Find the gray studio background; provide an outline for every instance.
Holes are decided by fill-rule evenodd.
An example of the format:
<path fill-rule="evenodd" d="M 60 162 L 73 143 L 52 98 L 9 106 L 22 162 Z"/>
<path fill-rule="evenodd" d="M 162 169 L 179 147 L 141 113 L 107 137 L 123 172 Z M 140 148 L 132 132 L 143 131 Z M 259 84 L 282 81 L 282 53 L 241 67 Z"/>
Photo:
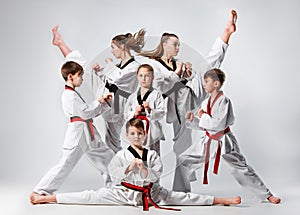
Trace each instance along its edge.
<path fill-rule="evenodd" d="M 65 85 L 60 73 L 60 67 L 64 59 L 57 47 L 52 46 L 52 27 L 59 23 L 61 33 L 71 48 L 80 50 L 89 60 L 108 48 L 112 37 L 120 33 L 135 32 L 141 28 L 146 28 L 148 36 L 160 36 L 164 31 L 176 33 L 180 38 L 181 42 L 197 50 L 200 55 L 204 55 L 208 52 L 216 37 L 221 35 L 231 9 L 236 9 L 238 13 L 237 31 L 232 37 L 222 68 L 227 74 L 224 91 L 233 100 L 236 123 L 232 128 L 248 161 L 272 190 L 276 194 L 284 195 L 286 189 L 299 185 L 299 130 L 300 108 L 299 91 L 300 87 L 299 56 L 299 31 L 300 19 L 298 1 L 224 0 L 148 1 L 144 0 L 122 1 L 101 0 L 87 1 L 32 1 L 2 0 L 0 4 L 0 24 L 1 29 L 0 42 L 1 63 L 0 94 L 1 102 L 0 111 L 1 115 L 0 132 L 0 186 L 22 187 L 28 190 L 28 194 L 49 168 L 53 166 L 59 159 L 67 123 L 61 107 L 61 94 Z M 60 191 L 72 191 L 99 187 L 102 183 L 99 175 L 86 159 L 82 159 L 68 178 Z M 219 177 L 210 176 L 210 181 L 216 188 L 233 190 L 240 188 L 227 171 L 226 165 L 222 162 Z M 162 178 L 162 184 L 171 189 L 173 177 L 171 172 Z M 167 170 L 175 164 L 170 153 L 168 157 L 162 157 Z M 195 191 L 209 190 L 212 186 L 204 188 L 198 182 L 192 185 Z M 162 147 L 166 152 L 171 150 L 171 135 Z"/>

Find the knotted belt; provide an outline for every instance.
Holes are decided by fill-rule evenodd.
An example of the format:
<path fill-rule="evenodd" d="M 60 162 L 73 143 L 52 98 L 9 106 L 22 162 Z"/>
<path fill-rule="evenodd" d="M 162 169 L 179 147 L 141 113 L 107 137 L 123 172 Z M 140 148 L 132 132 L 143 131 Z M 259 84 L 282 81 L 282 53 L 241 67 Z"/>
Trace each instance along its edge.
<path fill-rule="evenodd" d="M 125 91 L 120 89 L 117 85 L 110 83 L 107 81 L 106 80 L 105 86 L 109 91 L 114 93 L 114 112 L 115 114 L 119 114 L 120 113 L 119 106 L 119 97 L 121 96 L 127 99 L 130 95 L 131 94 Z M 123 69 L 128 65 L 136 60 L 132 56 L 122 67 L 120 62 L 118 65 L 115 65 L 122 70 Z"/>
<path fill-rule="evenodd" d="M 92 119 L 84 120 L 80 117 L 76 116 L 72 116 L 74 117 L 70 117 L 70 122 L 78 122 L 76 121 L 85 122 L 87 124 L 89 133 L 90 133 L 91 139 L 92 141 L 95 140 L 95 135 L 94 128 L 92 123 L 93 121 Z"/>
<path fill-rule="evenodd" d="M 145 94 L 142 99 L 141 94 L 141 89 L 138 90 L 137 100 L 139 105 L 143 108 L 142 109 L 140 115 L 136 118 L 142 119 L 140 120 L 145 120 L 146 122 L 146 134 L 148 133 L 149 129 L 150 123 L 147 117 L 146 116 L 146 111 L 143 105 L 143 102 L 146 101 L 149 96 L 153 90 L 152 86 Z"/>
<path fill-rule="evenodd" d="M 217 133 L 213 135 L 206 131 L 206 134 L 209 138 L 206 144 L 205 159 L 204 173 L 203 180 L 203 184 L 208 184 L 207 171 L 208 173 L 210 154 L 210 149 L 211 141 L 214 140 L 218 141 L 218 146 L 217 150 L 214 164 L 214 168 L 213 172 L 214 174 L 218 174 L 218 170 L 221 156 L 221 143 L 220 138 L 226 133 L 230 131 L 230 129 L 228 126 L 226 129 Z"/>
<path fill-rule="evenodd" d="M 210 153 L 210 149 L 211 141 L 214 140 L 218 141 L 218 146 L 216 155 L 215 159 L 214 168 L 213 174 L 218 174 L 218 169 L 220 161 L 221 153 L 221 143 L 220 138 L 226 133 L 230 131 L 230 129 L 228 126 L 226 129 L 217 133 L 213 135 L 206 131 L 206 134 L 209 138 L 206 144 L 205 159 L 204 173 L 203 180 L 203 184 L 208 184 L 208 180 L 207 175 L 209 165 Z M 213 101 L 211 107 L 210 105 L 211 101 L 211 97 L 209 97 L 207 105 L 207 110 L 206 114 L 207 114 L 212 117 L 212 109 L 217 100 L 224 94 L 222 93 L 224 92 L 220 91 Z"/>
<path fill-rule="evenodd" d="M 142 192 L 143 208 L 144 211 L 149 211 L 149 202 L 156 208 L 167 210 L 181 211 L 181 209 L 172 208 L 162 207 L 157 205 L 152 199 L 150 194 L 153 183 L 150 183 L 149 185 L 141 187 L 141 186 L 134 185 L 126 182 L 121 182 L 122 185 L 127 188 L 137 191 Z"/>
<path fill-rule="evenodd" d="M 179 124 L 181 124 L 181 121 L 179 111 L 177 104 L 178 94 L 179 90 L 186 87 L 185 85 L 186 85 L 188 81 L 186 80 L 181 80 L 183 81 L 176 82 L 172 88 L 162 95 L 164 99 L 170 95 L 174 92 L 175 96 L 174 97 L 174 102 L 176 115 L 178 120 Z"/>
<path fill-rule="evenodd" d="M 110 84 L 107 80 L 105 86 L 109 91 L 109 92 L 113 92 L 114 94 L 114 110 L 115 114 L 119 114 L 120 113 L 119 106 L 119 99 L 120 99 L 119 97 L 121 96 L 127 99 L 130 95 L 131 94 L 127 92 L 118 88 L 118 86 L 114 84 Z"/>
<path fill-rule="evenodd" d="M 176 115 L 178 120 L 179 124 L 181 124 L 181 121 L 179 111 L 177 104 L 178 91 L 183 88 L 185 88 L 188 81 L 185 79 L 180 81 L 179 81 L 174 84 L 172 88 L 162 95 L 164 99 L 171 95 L 173 92 L 174 94 L 174 102 Z M 168 65 L 160 58 L 156 58 L 157 61 L 159 62 L 166 68 L 170 71 L 175 71 L 177 67 L 176 62 L 176 60 L 174 59 L 171 60 L 173 69 Z M 190 105 L 193 106 L 193 103 Z"/>
<path fill-rule="evenodd" d="M 145 115 L 140 115 L 136 118 L 143 120 L 147 121 L 146 122 L 146 134 L 148 134 L 149 128 L 150 123 L 148 119 Z"/>

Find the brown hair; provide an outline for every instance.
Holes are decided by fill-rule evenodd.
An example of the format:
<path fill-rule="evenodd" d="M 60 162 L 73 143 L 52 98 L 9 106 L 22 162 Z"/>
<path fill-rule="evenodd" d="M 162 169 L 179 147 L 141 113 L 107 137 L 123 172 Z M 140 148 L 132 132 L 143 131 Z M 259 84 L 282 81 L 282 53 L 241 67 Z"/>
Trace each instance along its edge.
<path fill-rule="evenodd" d="M 171 33 L 165 33 L 167 32 L 163 33 L 160 40 L 160 44 L 158 45 L 156 49 L 149 51 L 142 51 L 140 54 L 140 55 L 151 58 L 159 58 L 163 56 L 164 52 L 163 47 L 163 43 L 164 43 L 169 39 L 171 38 L 169 37 L 174 37 L 178 39 L 180 38 L 175 34 Z"/>
<path fill-rule="evenodd" d="M 204 79 L 208 78 L 209 77 L 213 79 L 213 81 L 219 81 L 221 86 L 220 87 L 222 86 L 225 81 L 226 77 L 225 73 L 219 69 L 215 68 L 214 69 L 208 70 L 204 75 Z"/>
<path fill-rule="evenodd" d="M 61 71 L 62 77 L 63 77 L 66 82 L 67 80 L 67 78 L 69 74 L 75 75 L 78 72 L 83 72 L 83 67 L 77 63 L 73 61 L 69 61 L 65 63 L 62 66 Z"/>
<path fill-rule="evenodd" d="M 143 121 L 137 118 L 133 118 L 129 120 L 126 124 L 126 132 L 128 132 L 128 128 L 131 126 L 135 127 L 144 131 L 144 125 Z"/>
<path fill-rule="evenodd" d="M 137 70 L 137 74 L 138 74 L 140 69 L 143 68 L 147 69 L 148 71 L 152 73 L 153 76 L 154 74 L 154 70 L 152 66 L 148 64 L 143 64 L 139 66 Z"/>
<path fill-rule="evenodd" d="M 125 45 L 125 46 L 128 50 L 128 51 L 132 50 L 138 53 L 141 51 L 144 46 L 145 42 L 144 40 L 144 36 L 146 32 L 144 29 L 141 29 L 133 35 L 131 33 L 116 35 L 112 40 L 118 47 L 121 45 Z"/>

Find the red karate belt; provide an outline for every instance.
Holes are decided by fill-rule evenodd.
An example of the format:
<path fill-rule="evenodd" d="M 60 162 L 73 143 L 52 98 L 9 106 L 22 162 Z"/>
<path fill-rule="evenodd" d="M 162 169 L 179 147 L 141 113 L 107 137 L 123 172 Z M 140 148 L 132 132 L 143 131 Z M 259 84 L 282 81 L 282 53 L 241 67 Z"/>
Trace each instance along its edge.
<path fill-rule="evenodd" d="M 142 186 L 139 186 L 124 182 L 121 182 L 122 185 L 127 188 L 137 191 L 142 192 L 143 206 L 143 210 L 145 211 L 149 211 L 149 202 L 156 208 L 168 210 L 181 211 L 181 209 L 171 208 L 162 207 L 157 205 L 152 199 L 150 193 L 153 183 L 150 183 L 149 185 L 141 187 Z"/>
<path fill-rule="evenodd" d="M 211 141 L 214 140 L 218 141 L 218 146 L 214 164 L 214 168 L 213 172 L 214 174 L 218 174 L 218 170 L 221 156 L 221 143 L 220 138 L 226 133 L 230 131 L 230 127 L 227 127 L 226 129 L 217 133 L 213 135 L 206 131 L 206 134 L 209 138 L 206 144 L 205 159 L 204 173 L 203 180 L 203 184 L 208 184 L 208 179 L 207 174 L 209 166 L 210 154 L 210 149 Z"/>
<path fill-rule="evenodd" d="M 91 119 L 84 120 L 80 117 L 76 116 L 74 116 L 70 118 L 70 122 L 76 122 L 80 121 L 81 122 L 85 122 L 87 124 L 89 133 L 90 133 L 91 139 L 92 141 L 95 140 L 95 134 L 93 124 L 92 125 L 93 120 Z"/>
<path fill-rule="evenodd" d="M 149 125 L 150 125 L 149 121 L 147 117 L 143 115 L 140 115 L 136 118 L 143 120 L 147 121 L 146 122 L 146 134 L 148 134 L 149 129 Z"/>

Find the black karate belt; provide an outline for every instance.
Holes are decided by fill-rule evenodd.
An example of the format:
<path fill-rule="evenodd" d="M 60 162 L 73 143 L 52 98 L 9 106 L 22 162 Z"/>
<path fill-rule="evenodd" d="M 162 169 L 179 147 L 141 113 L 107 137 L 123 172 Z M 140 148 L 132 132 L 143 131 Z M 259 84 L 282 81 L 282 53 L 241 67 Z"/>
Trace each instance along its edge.
<path fill-rule="evenodd" d="M 114 110 L 115 114 L 119 114 L 119 96 L 121 96 L 127 99 L 130 95 L 131 94 L 118 88 L 117 85 L 108 83 L 108 81 L 106 81 L 105 87 L 110 91 L 108 92 L 113 92 L 114 94 Z"/>
<path fill-rule="evenodd" d="M 152 199 L 150 194 L 153 183 L 151 183 L 147 186 L 142 186 L 144 187 L 139 186 L 124 182 L 121 182 L 122 185 L 127 188 L 130 189 L 137 191 L 142 192 L 143 208 L 144 211 L 149 211 L 149 202 L 156 208 L 167 210 L 181 211 L 181 209 L 172 208 L 162 207 L 157 205 Z"/>
<path fill-rule="evenodd" d="M 176 82 L 173 87 L 164 94 L 162 95 L 164 99 L 170 95 L 174 92 L 175 94 L 175 102 L 174 100 L 175 106 L 175 108 L 176 114 L 180 125 L 181 123 L 181 121 L 178 108 L 177 105 L 177 101 L 178 91 L 183 88 L 187 86 L 184 85 L 186 85 L 188 81 L 185 79 L 179 82 Z"/>
<path fill-rule="evenodd" d="M 94 121 L 91 119 L 85 120 L 80 117 L 76 116 L 72 116 L 74 117 L 70 117 L 70 122 L 77 122 L 75 121 L 85 122 L 87 124 L 89 133 L 90 133 L 91 141 L 95 140 L 95 133 L 94 128 L 92 122 Z"/>

